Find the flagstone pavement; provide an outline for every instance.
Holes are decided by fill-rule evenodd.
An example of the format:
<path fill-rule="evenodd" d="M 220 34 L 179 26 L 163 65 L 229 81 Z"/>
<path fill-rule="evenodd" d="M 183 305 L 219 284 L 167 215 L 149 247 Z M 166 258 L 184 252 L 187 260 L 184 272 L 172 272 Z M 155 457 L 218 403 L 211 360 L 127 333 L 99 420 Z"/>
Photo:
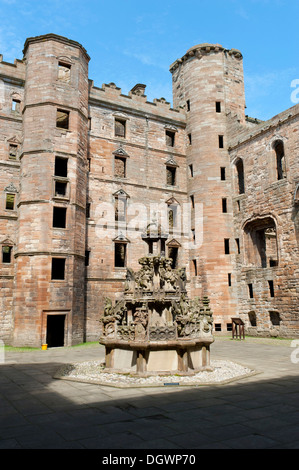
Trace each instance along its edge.
<path fill-rule="evenodd" d="M 178 386 L 122 389 L 106 386 L 53 379 L 54 374 L 64 363 L 104 359 L 104 348 L 99 345 L 87 345 L 69 348 L 53 348 L 46 351 L 38 350 L 23 352 L 5 351 L 4 361 L 0 366 L 0 449 L 176 449 L 180 451 L 190 449 L 299 449 L 299 365 L 296 350 L 297 345 L 290 340 L 247 338 L 243 341 L 233 340 L 229 337 L 217 337 L 211 348 L 211 359 L 224 359 L 233 361 L 256 370 L 259 374 L 222 385 L 187 387 Z"/>

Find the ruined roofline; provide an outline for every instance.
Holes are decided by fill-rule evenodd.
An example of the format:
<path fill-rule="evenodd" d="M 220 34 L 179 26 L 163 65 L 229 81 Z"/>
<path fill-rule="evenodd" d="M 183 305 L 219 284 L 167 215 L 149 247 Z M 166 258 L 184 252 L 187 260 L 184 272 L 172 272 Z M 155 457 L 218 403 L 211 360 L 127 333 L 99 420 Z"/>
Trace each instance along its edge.
<path fill-rule="evenodd" d="M 25 55 L 26 52 L 29 45 L 34 43 L 47 41 L 51 41 L 51 40 L 63 43 L 64 44 L 80 49 L 83 53 L 88 61 L 90 60 L 90 57 L 87 52 L 85 48 L 79 43 L 75 41 L 62 36 L 51 33 L 48 34 L 34 37 L 27 38 L 24 45 L 23 54 Z"/>
<path fill-rule="evenodd" d="M 173 62 L 170 66 L 170 72 L 174 71 L 180 64 L 193 57 L 201 58 L 202 56 L 212 52 L 224 52 L 241 60 L 243 57 L 242 53 L 237 49 L 225 49 L 221 44 L 217 44 L 201 43 L 203 44 L 196 45 L 187 50 L 186 54 L 181 58 Z"/>
<path fill-rule="evenodd" d="M 237 148 L 242 145 L 247 143 L 257 138 L 261 135 L 280 126 L 285 124 L 290 121 L 297 118 L 299 115 L 299 104 L 296 105 L 278 114 L 266 121 L 260 121 L 256 126 L 239 133 L 239 135 L 232 139 L 229 146 L 228 145 L 228 150 L 231 151 Z"/>
<path fill-rule="evenodd" d="M 112 82 L 108 84 L 102 84 L 101 88 L 95 86 L 93 80 L 89 79 L 89 105 L 107 105 L 112 108 L 121 112 L 132 112 L 141 115 L 144 113 L 148 116 L 158 118 L 159 116 L 157 112 L 161 111 L 160 119 L 167 120 L 172 119 L 175 125 L 185 126 L 185 113 L 183 108 L 172 108 L 170 103 L 164 98 L 154 98 L 153 102 L 147 100 L 147 97 L 144 92 L 145 92 L 146 85 L 142 84 L 137 84 L 130 90 L 128 95 L 123 94 L 121 88 Z"/>

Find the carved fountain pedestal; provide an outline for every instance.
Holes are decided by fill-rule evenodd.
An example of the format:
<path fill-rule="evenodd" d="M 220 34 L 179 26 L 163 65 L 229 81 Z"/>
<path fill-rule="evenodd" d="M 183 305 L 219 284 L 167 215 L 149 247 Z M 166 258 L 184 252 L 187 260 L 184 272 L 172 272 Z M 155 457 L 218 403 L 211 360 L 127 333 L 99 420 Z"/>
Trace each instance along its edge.
<path fill-rule="evenodd" d="M 212 333 L 213 320 L 208 298 L 190 300 L 187 296 L 186 287 L 186 276 L 185 269 L 172 269 L 172 260 L 160 255 L 141 258 L 139 262 L 141 268 L 137 273 L 128 268 L 125 289 L 122 297 L 113 305 L 110 299 L 106 299 L 106 303 L 102 319 L 103 333 L 99 342 L 105 346 L 106 352 L 106 359 L 105 370 L 111 372 L 129 373 L 144 376 L 159 374 L 174 374 L 185 375 L 194 374 L 202 370 L 212 370 L 210 366 L 210 346 L 214 339 Z"/>

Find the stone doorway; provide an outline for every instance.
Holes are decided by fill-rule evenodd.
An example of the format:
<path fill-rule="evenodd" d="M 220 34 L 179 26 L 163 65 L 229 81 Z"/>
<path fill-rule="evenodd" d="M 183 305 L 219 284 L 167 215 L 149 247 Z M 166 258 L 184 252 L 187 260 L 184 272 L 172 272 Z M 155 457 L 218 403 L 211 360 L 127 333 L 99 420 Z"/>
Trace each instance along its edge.
<path fill-rule="evenodd" d="M 57 315 L 47 315 L 47 328 L 46 341 L 48 348 L 55 347 L 63 347 L 65 343 L 65 321 L 66 315 Z"/>

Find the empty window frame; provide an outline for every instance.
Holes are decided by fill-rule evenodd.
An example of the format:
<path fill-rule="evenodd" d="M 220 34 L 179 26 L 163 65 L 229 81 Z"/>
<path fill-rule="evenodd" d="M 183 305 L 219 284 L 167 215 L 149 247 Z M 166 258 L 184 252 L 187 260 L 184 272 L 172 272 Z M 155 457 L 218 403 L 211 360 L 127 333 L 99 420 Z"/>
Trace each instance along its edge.
<path fill-rule="evenodd" d="M 70 83 L 71 77 L 71 65 L 66 63 L 60 62 L 58 64 L 58 80 L 64 83 Z"/>
<path fill-rule="evenodd" d="M 193 167 L 193 164 L 190 164 L 189 167 L 189 174 L 192 179 L 194 175 Z"/>
<path fill-rule="evenodd" d="M 63 181 L 55 181 L 55 197 L 67 198 L 68 196 L 68 183 Z"/>
<path fill-rule="evenodd" d="M 253 284 L 251 283 L 250 283 L 246 286 L 248 286 L 248 292 L 249 298 L 252 298 L 250 299 L 254 298 L 253 288 Z"/>
<path fill-rule="evenodd" d="M 127 247 L 126 243 L 116 242 L 115 241 L 114 248 L 114 266 L 122 268 L 126 266 L 127 251 Z"/>
<path fill-rule="evenodd" d="M 225 167 L 221 167 L 220 170 L 220 175 L 221 181 L 225 181 L 226 179 L 226 169 Z"/>
<path fill-rule="evenodd" d="M 192 145 L 192 136 L 190 132 L 188 135 L 188 144 L 191 145 Z"/>
<path fill-rule="evenodd" d="M 193 276 L 197 276 L 198 275 L 197 262 L 197 261 L 198 260 L 194 259 L 193 258 L 192 263 Z"/>
<path fill-rule="evenodd" d="M 220 101 L 216 101 L 215 105 L 216 107 L 216 113 L 221 113 L 221 103 Z"/>
<path fill-rule="evenodd" d="M 275 151 L 276 157 L 277 180 L 281 180 L 285 178 L 286 178 L 286 169 L 285 158 L 284 145 L 283 141 L 279 140 L 274 143 L 273 147 Z"/>
<path fill-rule="evenodd" d="M 172 147 L 174 147 L 175 143 L 175 132 L 173 131 L 167 130 L 165 131 L 166 141 L 166 145 Z"/>
<path fill-rule="evenodd" d="M 56 127 L 58 128 L 65 129 L 69 129 L 70 112 L 66 110 L 58 109 L 57 108 L 56 121 Z"/>
<path fill-rule="evenodd" d="M 222 198 L 222 213 L 226 213 L 228 212 L 227 207 L 227 198 Z"/>
<path fill-rule="evenodd" d="M 249 322 L 251 327 L 256 327 L 257 325 L 257 320 L 256 313 L 253 311 L 248 313 Z"/>
<path fill-rule="evenodd" d="M 230 239 L 224 239 L 224 251 L 226 255 L 230 254 Z"/>
<path fill-rule="evenodd" d="M 274 220 L 267 216 L 266 218 L 254 220 L 246 224 L 244 228 L 244 239 L 245 261 L 247 265 L 265 268 L 277 267 L 279 258 L 278 253 L 278 246 L 276 225 Z"/>
<path fill-rule="evenodd" d="M 271 325 L 274 326 L 280 326 L 281 322 L 281 319 L 279 313 L 275 311 L 270 311 L 269 313 Z"/>
<path fill-rule="evenodd" d="M 122 198 L 116 197 L 115 200 L 115 221 L 126 221 L 127 205 L 127 200 L 126 198 Z"/>
<path fill-rule="evenodd" d="M 232 285 L 232 274 L 230 273 L 228 273 L 228 286 L 231 287 Z"/>
<path fill-rule="evenodd" d="M 240 239 L 238 238 L 235 239 L 236 245 L 237 254 L 240 254 L 241 253 L 240 246 Z"/>
<path fill-rule="evenodd" d="M 21 101 L 17 99 L 12 99 L 12 111 L 19 113 L 21 108 Z"/>
<path fill-rule="evenodd" d="M 55 162 L 54 175 L 60 177 L 67 177 L 68 175 L 68 159 L 66 158 L 56 156 L 55 158 Z"/>
<path fill-rule="evenodd" d="M 86 206 L 86 217 L 87 219 L 90 218 L 91 214 L 91 203 L 87 203 Z"/>
<path fill-rule="evenodd" d="M 9 160 L 17 160 L 17 157 L 18 145 L 14 144 L 10 144 L 9 147 Z"/>
<path fill-rule="evenodd" d="M 10 264 L 11 263 L 12 253 L 12 246 L 2 246 L 2 263 L 6 264 Z"/>
<path fill-rule="evenodd" d="M 172 261 L 172 269 L 176 269 L 178 266 L 178 247 L 170 246 L 168 248 L 168 259 L 169 257 Z"/>
<path fill-rule="evenodd" d="M 269 280 L 268 282 L 269 290 L 269 294 L 271 298 L 274 298 L 275 297 L 275 293 L 274 284 L 273 280 Z"/>
<path fill-rule="evenodd" d="M 125 138 L 126 136 L 126 120 L 121 119 L 117 118 L 115 118 L 115 136 L 117 137 L 121 137 Z"/>
<path fill-rule="evenodd" d="M 5 209 L 8 210 L 14 210 L 15 208 L 15 194 L 6 194 L 6 202 Z"/>
<path fill-rule="evenodd" d="M 223 135 L 219 135 L 218 138 L 219 148 L 222 149 L 224 148 L 224 137 Z"/>
<path fill-rule="evenodd" d="M 53 227 L 56 228 L 66 228 L 66 217 L 67 209 L 62 207 L 53 207 Z"/>
<path fill-rule="evenodd" d="M 174 209 L 168 209 L 168 224 L 169 230 L 171 230 L 175 227 L 176 223 L 176 215 Z"/>
<path fill-rule="evenodd" d="M 52 262 L 51 277 L 52 280 L 64 280 L 65 278 L 65 269 L 66 259 L 64 258 L 52 258 Z"/>
<path fill-rule="evenodd" d="M 222 327 L 221 323 L 215 323 L 215 332 L 220 332 L 222 331 Z"/>
<path fill-rule="evenodd" d="M 238 159 L 235 165 L 237 180 L 237 185 L 238 193 L 240 194 L 244 194 L 245 192 L 245 187 L 244 168 L 243 159 Z"/>
<path fill-rule="evenodd" d="M 119 156 L 115 156 L 114 161 L 114 173 L 115 177 L 124 178 L 126 178 L 126 158 L 121 157 Z"/>
<path fill-rule="evenodd" d="M 89 266 L 90 254 L 90 250 L 86 250 L 85 253 L 85 265 L 86 267 Z"/>
<path fill-rule="evenodd" d="M 195 204 L 194 195 L 190 195 L 191 208 L 194 209 L 195 208 Z"/>
<path fill-rule="evenodd" d="M 170 186 L 175 186 L 176 184 L 176 167 L 170 166 L 166 166 L 166 184 Z"/>

